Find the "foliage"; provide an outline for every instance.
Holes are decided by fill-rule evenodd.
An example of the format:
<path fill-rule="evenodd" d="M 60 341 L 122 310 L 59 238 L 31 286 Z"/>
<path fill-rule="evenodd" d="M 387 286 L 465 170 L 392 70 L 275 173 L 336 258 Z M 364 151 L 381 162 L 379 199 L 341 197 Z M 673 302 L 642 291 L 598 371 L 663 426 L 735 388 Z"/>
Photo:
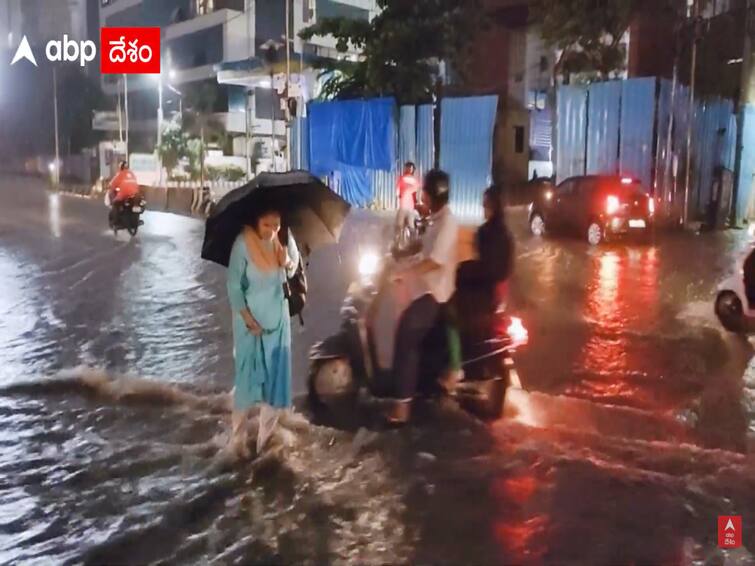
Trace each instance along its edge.
<path fill-rule="evenodd" d="M 157 148 L 157 152 L 160 159 L 170 178 L 182 159 L 188 156 L 188 138 L 177 123 L 170 121 L 163 128 L 161 144 Z"/>
<path fill-rule="evenodd" d="M 546 44 L 561 51 L 553 70 L 555 74 L 568 75 L 594 71 L 602 78 L 608 78 L 610 73 L 622 69 L 625 58 L 625 49 L 621 41 L 630 24 L 635 8 L 635 0 L 536 0 L 533 4 L 531 11 L 532 21 L 539 26 L 542 36 Z"/>
<path fill-rule="evenodd" d="M 188 172 L 191 180 L 194 181 L 201 179 L 201 168 L 203 164 L 203 159 L 206 148 L 205 146 L 199 138 L 189 138 L 187 145 Z"/>
<path fill-rule="evenodd" d="M 207 167 L 207 176 L 210 181 L 225 181 L 234 182 L 242 180 L 246 177 L 246 173 L 241 167 L 231 165 L 229 166 L 218 166 L 220 167 L 210 166 Z"/>
<path fill-rule="evenodd" d="M 225 176 L 226 180 L 232 182 L 236 182 L 246 178 L 246 172 L 241 168 L 237 166 L 226 166 Z"/>
<path fill-rule="evenodd" d="M 392 95 L 404 104 L 429 99 L 434 92 L 438 76 L 438 61 L 448 61 L 456 70 L 463 71 L 469 41 L 480 31 L 483 22 L 482 1 L 475 0 L 377 0 L 381 12 L 370 22 L 345 18 L 324 18 L 301 32 L 300 36 L 306 40 L 316 36 L 333 35 L 339 52 L 358 51 L 362 55 L 356 60 L 325 60 L 320 65 L 326 79 L 323 92 L 324 98 L 347 98 Z"/>
<path fill-rule="evenodd" d="M 197 83 L 188 87 L 184 96 L 184 104 L 185 110 L 183 123 L 184 129 L 191 137 L 203 138 L 206 145 L 215 145 L 226 150 L 232 143 L 232 139 L 222 122 L 213 115 L 218 109 L 218 85 L 210 81 Z"/>
<path fill-rule="evenodd" d="M 570 75 L 595 73 L 600 79 L 608 79 L 611 74 L 622 70 L 626 59 L 626 48 L 622 41 L 633 19 L 647 3 L 642 0 L 534 0 L 530 11 L 532 23 L 537 25 L 546 44 L 559 51 L 560 55 L 553 69 L 554 78 L 560 74 L 564 76 L 567 82 Z M 657 0 L 651 9 L 657 14 L 680 9 L 683 4 L 677 0 Z"/>

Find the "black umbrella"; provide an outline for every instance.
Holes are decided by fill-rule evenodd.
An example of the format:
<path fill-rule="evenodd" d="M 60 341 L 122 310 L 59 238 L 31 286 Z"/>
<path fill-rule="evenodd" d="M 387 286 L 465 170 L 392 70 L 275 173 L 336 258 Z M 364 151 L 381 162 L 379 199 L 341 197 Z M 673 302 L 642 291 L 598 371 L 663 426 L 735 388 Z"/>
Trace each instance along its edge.
<path fill-rule="evenodd" d="M 338 242 L 344 220 L 350 209 L 350 205 L 307 171 L 295 171 L 287 173 L 262 173 L 249 183 L 228 193 L 217 205 L 207 220 L 201 257 L 225 266 L 229 263 L 233 243 L 245 224 L 249 223 L 258 211 L 264 208 L 273 208 L 280 211 L 284 225 L 290 228 L 299 246 L 304 250 L 312 250 L 319 246 Z"/>

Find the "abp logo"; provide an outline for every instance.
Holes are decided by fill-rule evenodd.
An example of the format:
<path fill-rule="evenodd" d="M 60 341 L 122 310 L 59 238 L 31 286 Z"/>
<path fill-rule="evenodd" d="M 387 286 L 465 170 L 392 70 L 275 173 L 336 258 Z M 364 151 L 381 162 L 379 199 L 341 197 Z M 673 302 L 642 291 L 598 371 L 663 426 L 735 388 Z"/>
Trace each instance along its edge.
<path fill-rule="evenodd" d="M 160 27 L 150 28 L 101 28 L 101 70 L 102 74 L 159 74 L 161 70 L 161 59 L 160 54 L 161 46 Z"/>
<path fill-rule="evenodd" d="M 718 516 L 718 543 L 720 548 L 731 549 L 742 547 L 742 516 Z"/>

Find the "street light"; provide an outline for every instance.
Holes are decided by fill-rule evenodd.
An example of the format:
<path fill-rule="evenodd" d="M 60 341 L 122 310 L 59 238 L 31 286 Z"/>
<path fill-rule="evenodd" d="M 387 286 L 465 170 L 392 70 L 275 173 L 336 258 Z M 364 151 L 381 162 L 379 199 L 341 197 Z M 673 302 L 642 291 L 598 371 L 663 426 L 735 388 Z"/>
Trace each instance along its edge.
<path fill-rule="evenodd" d="M 179 113 L 182 123 L 183 121 L 183 96 L 182 92 L 177 89 L 170 84 L 168 84 L 168 88 L 179 97 Z M 174 71 L 171 71 L 171 74 L 175 74 Z"/>
<path fill-rule="evenodd" d="M 158 83 L 158 99 L 157 122 L 157 147 L 161 146 L 162 137 L 163 115 L 163 86 L 162 73 L 151 75 Z"/>
<path fill-rule="evenodd" d="M 269 66 L 270 76 L 270 87 L 274 86 L 274 67 L 277 57 L 278 52 L 283 45 L 271 39 L 261 45 L 260 49 L 264 54 L 264 59 Z M 270 154 L 273 171 L 276 171 L 275 160 L 275 107 L 276 99 L 274 87 L 271 95 L 271 124 L 270 147 Z"/>

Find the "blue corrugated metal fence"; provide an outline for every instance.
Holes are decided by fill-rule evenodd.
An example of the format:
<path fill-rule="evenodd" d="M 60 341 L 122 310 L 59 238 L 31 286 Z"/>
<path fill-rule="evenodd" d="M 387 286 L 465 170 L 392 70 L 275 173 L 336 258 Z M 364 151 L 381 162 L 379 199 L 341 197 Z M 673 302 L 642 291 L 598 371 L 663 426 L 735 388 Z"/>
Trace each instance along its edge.
<path fill-rule="evenodd" d="M 445 99 L 442 105 L 441 166 L 448 171 L 452 179 L 452 204 L 458 212 L 467 215 L 479 215 L 481 211 L 481 193 L 491 183 L 493 131 L 495 126 L 497 96 L 478 97 Z M 353 167 L 337 165 L 338 171 L 333 172 L 334 182 L 340 186 L 362 182 L 361 175 L 365 175 L 370 188 L 369 197 L 374 204 L 381 208 L 393 209 L 397 206 L 396 190 L 397 180 L 404 163 L 411 160 L 417 165 L 417 174 L 421 177 L 434 166 L 435 157 L 433 105 L 401 106 L 395 116 L 398 122 L 393 130 L 398 133 L 392 153 L 396 157 L 390 169 L 365 169 L 358 171 Z M 309 120 L 299 119 L 293 123 L 292 136 L 293 167 L 309 168 L 311 161 L 309 142 Z M 303 159 L 299 162 L 298 138 L 300 128 L 303 134 Z M 360 202 L 351 204 L 365 204 L 360 196 Z M 344 196 L 349 197 L 348 191 L 344 191 Z"/>
<path fill-rule="evenodd" d="M 482 193 L 492 182 L 492 144 L 498 100 L 497 96 L 443 99 L 441 109 L 441 135 L 440 166 L 451 176 L 451 203 L 455 213 L 467 217 L 477 217 L 481 216 Z"/>
<path fill-rule="evenodd" d="M 588 90 L 589 102 L 587 114 L 587 157 L 586 174 L 616 174 L 618 170 L 619 144 L 619 123 L 621 96 L 621 82 L 604 82 L 590 85 Z"/>
<path fill-rule="evenodd" d="M 670 81 L 651 78 L 641 78 L 592 84 L 588 87 L 572 86 L 560 87 L 557 94 L 558 121 L 556 127 L 556 168 L 558 181 L 581 174 L 620 174 L 639 178 L 648 189 L 679 206 L 683 200 L 687 155 L 687 137 L 690 105 L 689 88 L 677 84 L 673 89 Z M 693 138 L 691 161 L 690 211 L 693 216 L 704 212 L 710 199 L 715 169 L 720 166 L 733 170 L 736 147 L 736 122 L 731 101 L 719 99 L 697 100 L 692 121 Z M 755 145 L 755 114 L 752 114 L 752 138 Z M 747 205 L 740 189 L 739 208 Z M 743 171 L 744 178 L 753 174 Z"/>

